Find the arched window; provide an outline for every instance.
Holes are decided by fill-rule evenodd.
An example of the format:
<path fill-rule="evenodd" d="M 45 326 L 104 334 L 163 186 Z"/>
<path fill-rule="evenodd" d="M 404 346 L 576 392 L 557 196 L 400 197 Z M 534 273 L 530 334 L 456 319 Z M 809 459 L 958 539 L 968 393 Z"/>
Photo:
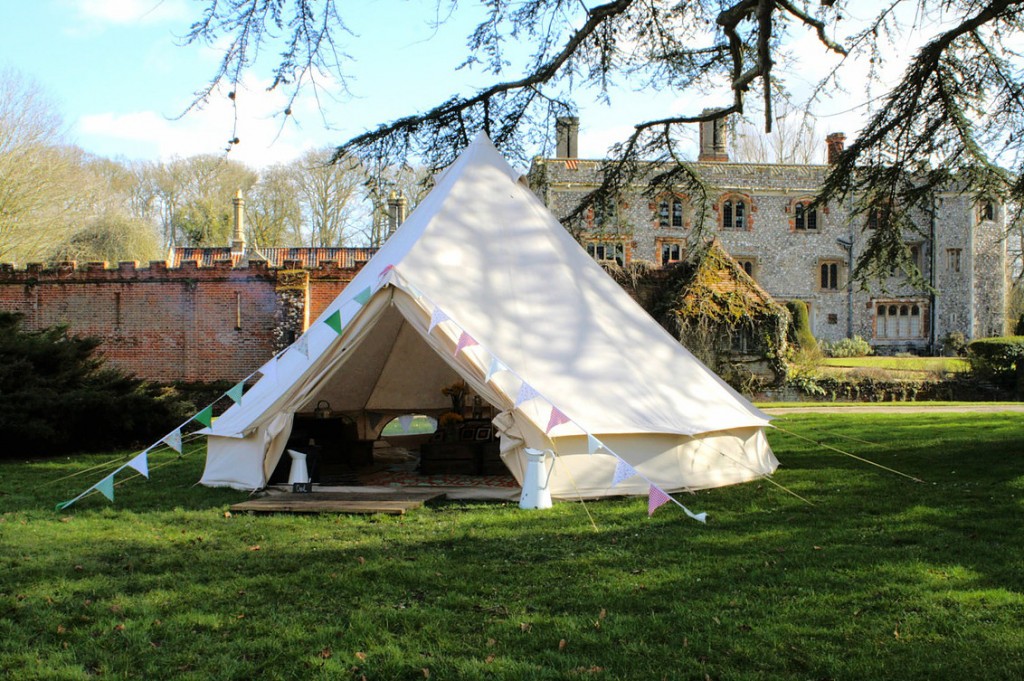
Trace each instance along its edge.
<path fill-rule="evenodd" d="M 739 230 L 745 229 L 745 213 L 746 207 L 744 201 L 736 201 L 734 208 L 734 223 L 731 228 Z"/>
<path fill-rule="evenodd" d="M 909 305 L 901 305 L 899 308 L 899 320 L 897 328 L 897 338 L 906 338 L 910 337 L 911 333 L 909 311 Z"/>
<path fill-rule="evenodd" d="M 831 260 L 827 261 L 821 261 L 820 266 L 820 278 L 819 285 L 821 290 L 839 290 L 839 284 L 840 263 L 838 261 Z"/>
<path fill-rule="evenodd" d="M 721 216 L 721 228 L 729 230 L 747 230 L 751 228 L 751 214 L 757 211 L 754 201 L 748 195 L 729 193 L 721 197 L 718 206 Z"/>
<path fill-rule="evenodd" d="M 995 213 L 996 215 L 995 204 L 991 201 L 983 201 L 979 207 L 979 221 L 991 221 L 995 220 Z"/>
<path fill-rule="evenodd" d="M 676 197 L 672 202 L 672 228 L 682 228 L 684 225 L 684 208 L 683 201 Z"/>
<path fill-rule="evenodd" d="M 660 228 L 669 228 L 680 229 L 685 226 L 685 211 L 684 200 L 679 197 L 668 197 L 661 199 L 658 203 L 657 226 Z"/>
<path fill-rule="evenodd" d="M 681 261 L 682 248 L 681 243 L 677 241 L 666 241 L 661 243 L 661 264 L 664 266 Z"/>
<path fill-rule="evenodd" d="M 794 229 L 798 231 L 817 231 L 817 210 L 810 207 L 811 201 L 802 201 L 795 204 L 794 209 L 795 216 L 794 225 Z"/>

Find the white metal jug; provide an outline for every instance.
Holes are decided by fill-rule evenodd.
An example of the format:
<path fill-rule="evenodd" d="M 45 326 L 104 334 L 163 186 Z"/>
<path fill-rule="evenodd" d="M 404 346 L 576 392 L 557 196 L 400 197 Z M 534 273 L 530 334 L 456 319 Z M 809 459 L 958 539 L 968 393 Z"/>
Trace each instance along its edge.
<path fill-rule="evenodd" d="M 306 461 L 306 454 L 295 450 L 288 449 L 287 452 L 292 459 L 291 464 L 288 482 L 289 484 L 300 483 L 306 483 L 310 481 L 310 476 L 308 472 Z"/>
<path fill-rule="evenodd" d="M 552 507 L 552 500 L 549 485 L 551 473 L 555 464 L 554 453 L 550 450 L 539 450 L 525 447 L 527 462 L 520 503 L 520 508 L 527 509 L 543 509 Z M 549 454 L 551 458 L 550 466 L 545 467 L 545 459 Z"/>

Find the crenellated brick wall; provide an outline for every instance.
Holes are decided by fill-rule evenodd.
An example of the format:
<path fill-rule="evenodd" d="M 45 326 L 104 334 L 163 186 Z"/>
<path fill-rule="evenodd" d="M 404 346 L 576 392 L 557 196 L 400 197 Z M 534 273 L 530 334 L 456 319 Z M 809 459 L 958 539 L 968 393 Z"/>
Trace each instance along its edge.
<path fill-rule="evenodd" d="M 127 261 L 110 268 L 106 263 L 63 263 L 49 270 L 34 264 L 21 271 L 0 263 L 0 310 L 22 314 L 24 328 L 37 329 L 65 323 L 73 333 L 101 338 L 101 350 L 109 363 L 144 378 L 161 382 L 202 382 L 244 379 L 306 327 L 358 272 L 363 262 L 347 268 L 329 262 L 307 270 L 297 263 L 286 263 L 278 269 L 256 261 L 234 268 L 230 260 L 218 260 L 208 267 L 199 267 L 195 261 L 184 261 L 179 268 L 168 268 L 164 261 L 152 261 L 147 268 Z"/>

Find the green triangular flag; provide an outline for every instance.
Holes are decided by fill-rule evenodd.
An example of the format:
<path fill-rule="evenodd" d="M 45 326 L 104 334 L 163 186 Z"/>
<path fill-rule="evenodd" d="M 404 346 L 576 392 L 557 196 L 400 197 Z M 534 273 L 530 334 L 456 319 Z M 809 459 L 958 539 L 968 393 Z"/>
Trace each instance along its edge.
<path fill-rule="evenodd" d="M 336 310 L 332 315 L 325 319 L 325 323 L 333 329 L 339 336 L 342 332 L 342 326 L 340 310 Z"/>
<path fill-rule="evenodd" d="M 241 382 L 236 385 L 227 391 L 226 394 L 233 402 L 237 404 L 241 402 L 242 400 L 244 386 L 244 382 Z"/>
<path fill-rule="evenodd" d="M 207 427 L 210 427 L 212 423 L 212 405 L 205 408 L 194 416 L 193 418 Z"/>
<path fill-rule="evenodd" d="M 114 475 L 110 475 L 97 483 L 94 487 L 104 495 L 109 501 L 114 502 Z"/>
<path fill-rule="evenodd" d="M 355 301 L 361 305 L 365 305 L 369 300 L 371 296 L 371 289 L 368 287 L 355 296 Z"/>

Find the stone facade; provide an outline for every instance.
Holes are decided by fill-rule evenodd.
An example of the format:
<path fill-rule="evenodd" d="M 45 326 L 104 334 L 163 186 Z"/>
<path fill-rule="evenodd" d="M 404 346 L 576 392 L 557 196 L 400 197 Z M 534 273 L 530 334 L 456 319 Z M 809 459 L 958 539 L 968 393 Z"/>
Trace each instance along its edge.
<path fill-rule="evenodd" d="M 701 231 L 704 239 L 715 237 L 758 283 L 779 301 L 798 299 L 807 302 L 814 336 L 831 341 L 859 334 L 883 353 L 936 351 L 945 335 L 958 331 L 968 338 L 1002 334 L 1008 277 L 1001 206 L 989 204 L 977 205 L 972 197 L 949 191 L 936 196 L 934 220 L 924 213 L 914 217 L 918 231 L 905 237 L 933 291 L 913 289 L 900 274 L 866 292 L 849 285 L 850 270 L 868 239 L 863 217 L 854 217 L 851 205 L 830 205 L 811 212 L 807 208 L 828 172 L 828 165 L 741 164 L 724 161 L 721 155 L 706 153 L 701 157 L 716 159 L 691 164 L 712 192 Z M 702 221 L 684 191 L 650 197 L 639 184 L 599 215 L 590 210 L 580 239 L 592 257 L 624 263 L 643 259 L 661 268 L 682 258 Z M 529 175 L 531 186 L 556 216 L 565 217 L 581 198 L 600 185 L 601 161 L 570 158 L 535 159 Z M 830 151 L 843 144 L 840 135 L 829 136 Z"/>

